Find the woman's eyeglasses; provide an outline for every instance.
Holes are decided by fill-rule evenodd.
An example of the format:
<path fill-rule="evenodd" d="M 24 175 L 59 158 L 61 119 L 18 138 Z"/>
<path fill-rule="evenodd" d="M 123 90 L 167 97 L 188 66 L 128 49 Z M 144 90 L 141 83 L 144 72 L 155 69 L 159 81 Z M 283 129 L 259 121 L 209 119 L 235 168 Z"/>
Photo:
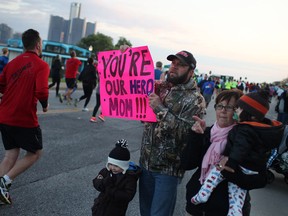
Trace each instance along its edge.
<path fill-rule="evenodd" d="M 234 111 L 235 109 L 235 107 L 231 105 L 227 105 L 225 106 L 221 104 L 217 104 L 213 107 L 217 110 L 222 110 L 223 108 L 227 111 Z"/>

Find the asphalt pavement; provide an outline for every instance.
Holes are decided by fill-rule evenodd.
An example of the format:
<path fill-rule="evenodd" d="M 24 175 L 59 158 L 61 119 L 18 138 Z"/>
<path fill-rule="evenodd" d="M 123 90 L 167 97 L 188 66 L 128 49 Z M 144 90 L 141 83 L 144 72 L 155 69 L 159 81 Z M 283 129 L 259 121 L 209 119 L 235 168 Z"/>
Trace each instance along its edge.
<path fill-rule="evenodd" d="M 55 89 L 50 90 L 49 104 L 50 104 L 48 113 L 44 113 L 39 109 L 39 120 L 43 134 L 44 151 L 42 156 L 39 161 L 28 170 L 16 178 L 10 190 L 13 204 L 0 206 L 0 216 L 85 216 L 91 215 L 91 208 L 94 199 L 99 193 L 93 188 L 92 180 L 97 174 L 100 169 L 104 167 L 109 153 L 118 139 L 124 138 L 128 140 L 131 154 L 132 160 L 138 163 L 140 145 L 143 128 L 143 124 L 137 121 L 109 118 L 104 122 L 91 123 L 89 120 L 93 108 L 95 104 L 95 91 L 88 106 L 90 112 L 82 112 L 83 100 L 79 104 L 77 108 L 72 105 L 61 104 L 55 96 Z M 263 189 L 251 191 L 252 201 L 252 209 L 251 216 L 269 216 L 273 215 L 282 216 L 287 215 L 288 207 L 286 203 L 288 192 L 288 186 L 283 180 L 283 176 L 276 174 L 276 178 L 274 182 Z M 178 187 L 178 197 L 174 216 L 185 216 L 185 185 L 193 171 L 186 173 L 182 182 Z M 127 212 L 127 216 L 139 216 L 139 211 L 138 192 L 130 204 Z M 213 100 L 208 108 L 206 117 L 207 125 L 211 125 L 215 120 L 215 113 L 212 107 L 214 103 Z M 79 89 L 73 95 L 74 98 L 81 96 L 83 90 Z M 3 157 L 4 151 L 1 140 L 0 143 L 0 158 Z M 275 118 L 276 114 L 271 111 L 268 117 Z"/>

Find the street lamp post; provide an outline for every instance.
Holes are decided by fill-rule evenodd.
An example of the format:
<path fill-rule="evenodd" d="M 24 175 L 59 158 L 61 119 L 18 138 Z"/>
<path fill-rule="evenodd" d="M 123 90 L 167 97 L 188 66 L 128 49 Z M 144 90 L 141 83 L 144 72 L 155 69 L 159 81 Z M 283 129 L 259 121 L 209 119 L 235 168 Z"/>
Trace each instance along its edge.
<path fill-rule="evenodd" d="M 88 49 L 90 52 L 90 58 L 92 55 L 93 48 L 91 44 Z"/>

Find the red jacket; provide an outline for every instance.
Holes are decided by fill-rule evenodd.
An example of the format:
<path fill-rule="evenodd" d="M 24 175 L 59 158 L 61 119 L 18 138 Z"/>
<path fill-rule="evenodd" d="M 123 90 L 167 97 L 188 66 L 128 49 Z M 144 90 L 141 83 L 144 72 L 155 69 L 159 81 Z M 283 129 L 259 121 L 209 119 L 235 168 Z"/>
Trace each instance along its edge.
<path fill-rule="evenodd" d="M 39 100 L 44 107 L 47 107 L 49 93 L 48 88 L 48 79 L 50 70 L 48 64 L 36 55 L 36 53 L 28 51 L 18 56 L 6 65 L 0 77 L 0 91 L 3 95 L 0 105 L 0 123 L 3 124 L 28 128 L 36 127 L 39 125 L 36 113 L 37 111 L 37 101 Z"/>
<path fill-rule="evenodd" d="M 66 67 L 65 78 L 76 78 L 76 77 L 78 70 L 79 66 L 81 65 L 81 61 L 79 59 L 75 58 L 71 58 L 66 61 Z"/>

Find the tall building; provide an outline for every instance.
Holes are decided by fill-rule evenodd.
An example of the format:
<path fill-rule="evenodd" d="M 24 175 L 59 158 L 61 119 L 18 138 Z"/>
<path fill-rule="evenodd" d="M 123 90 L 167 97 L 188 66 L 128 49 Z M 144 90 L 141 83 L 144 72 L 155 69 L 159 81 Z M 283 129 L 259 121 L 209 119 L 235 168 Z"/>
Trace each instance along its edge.
<path fill-rule="evenodd" d="M 70 18 L 69 16 L 70 23 L 68 37 L 68 41 L 66 42 L 70 44 L 74 44 L 73 41 L 74 43 L 73 36 L 74 38 L 76 37 L 72 35 L 72 31 L 74 24 L 74 19 L 80 18 L 78 19 L 80 19 L 81 8 L 81 4 L 80 3 L 72 2 L 70 8 Z M 78 24 L 77 22 L 76 26 Z"/>
<path fill-rule="evenodd" d="M 64 22 L 65 22 L 63 17 L 57 16 L 55 16 L 51 15 L 50 18 L 49 28 L 48 35 L 48 40 L 59 42 L 63 42 L 64 40 Z"/>
<path fill-rule="evenodd" d="M 63 31 L 64 32 L 63 41 L 64 43 L 68 43 L 68 38 L 69 34 L 70 24 L 71 21 L 69 20 L 64 20 L 64 24 Z"/>
<path fill-rule="evenodd" d="M 7 24 L 1 23 L 0 26 L 0 43 L 4 43 L 6 44 L 8 39 L 12 38 L 13 31 L 12 28 L 10 28 Z"/>
<path fill-rule="evenodd" d="M 72 36 L 69 39 L 69 44 L 77 44 L 84 36 L 84 34 L 86 30 L 86 20 L 84 19 L 78 18 L 74 18 L 72 21 L 73 23 L 70 36 Z"/>
<path fill-rule="evenodd" d="M 80 18 L 81 8 L 81 3 L 79 3 L 73 2 L 72 4 L 71 2 L 70 11 L 70 15 L 69 20 L 73 20 L 75 18 Z"/>
<path fill-rule="evenodd" d="M 76 45 L 82 38 L 87 36 L 91 34 L 95 34 L 96 30 L 96 21 L 95 23 L 91 23 L 91 22 L 86 23 L 86 19 L 81 19 L 80 17 L 81 9 L 81 5 L 80 3 L 72 2 L 70 8 L 70 13 L 69 20 L 65 20 L 63 17 L 50 15 L 50 21 L 48 33 L 48 40 L 52 40 L 53 41 Z"/>
<path fill-rule="evenodd" d="M 89 22 L 86 23 L 86 28 L 85 37 L 87 37 L 88 36 L 96 33 L 96 21 L 95 23 Z"/>

